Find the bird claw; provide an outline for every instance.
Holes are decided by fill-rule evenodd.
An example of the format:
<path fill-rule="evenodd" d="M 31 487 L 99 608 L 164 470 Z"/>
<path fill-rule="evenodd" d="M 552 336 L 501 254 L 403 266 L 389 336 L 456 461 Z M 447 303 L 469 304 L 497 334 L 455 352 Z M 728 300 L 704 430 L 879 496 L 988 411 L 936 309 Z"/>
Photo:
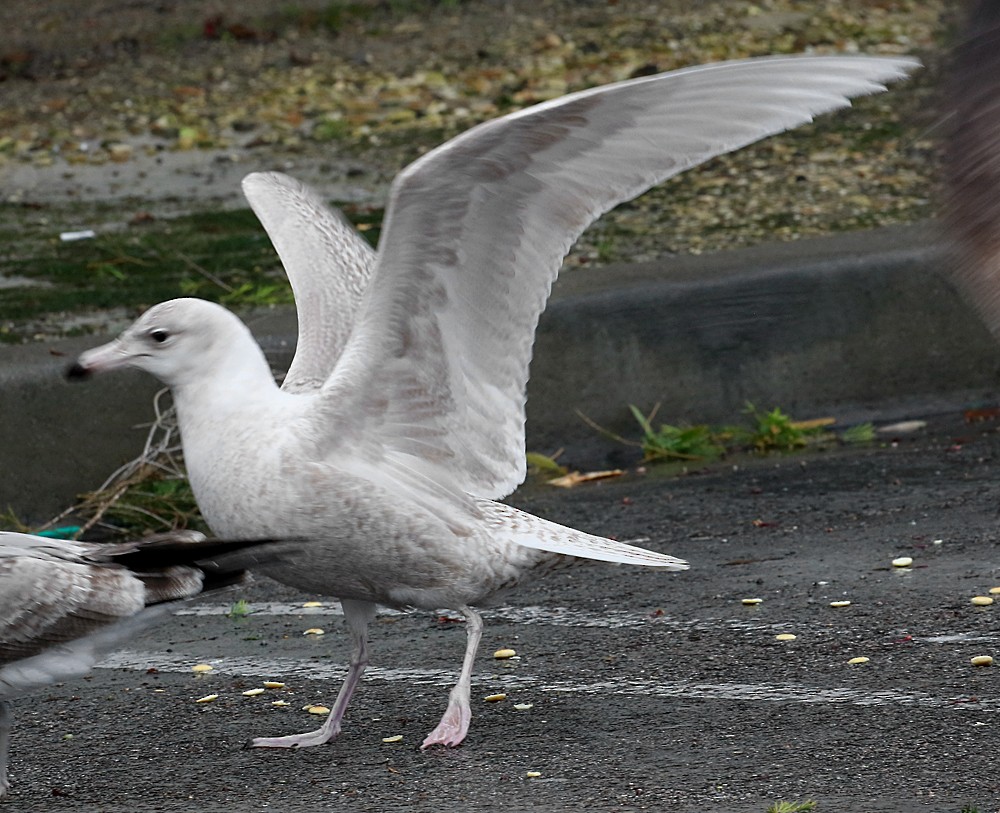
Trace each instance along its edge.
<path fill-rule="evenodd" d="M 465 708 L 457 708 L 453 709 L 449 707 L 438 726 L 426 737 L 421 746 L 421 751 L 435 745 L 441 745 L 447 747 L 455 747 L 461 744 L 466 737 L 471 719 L 471 709 Z"/>
<path fill-rule="evenodd" d="M 289 749 L 311 747 L 325 744 L 333 740 L 336 734 L 328 735 L 321 729 L 315 731 L 278 737 L 256 737 L 246 743 L 245 748 L 285 748 Z"/>

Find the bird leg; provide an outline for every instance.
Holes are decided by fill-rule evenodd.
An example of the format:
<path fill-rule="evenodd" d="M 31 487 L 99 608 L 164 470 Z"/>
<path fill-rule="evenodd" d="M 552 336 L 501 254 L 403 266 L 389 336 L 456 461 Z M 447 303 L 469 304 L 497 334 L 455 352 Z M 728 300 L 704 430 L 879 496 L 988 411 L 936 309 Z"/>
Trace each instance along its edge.
<path fill-rule="evenodd" d="M 374 619 L 376 605 L 372 602 L 343 599 L 341 603 L 351 636 L 353 648 L 348 672 L 331 712 L 321 728 L 310 732 L 278 737 L 259 737 L 250 741 L 249 747 L 292 748 L 315 746 L 331 742 L 340 732 L 342 719 L 354 691 L 360 680 L 365 669 L 369 662 L 367 640 L 367 631 L 369 623 Z"/>
<path fill-rule="evenodd" d="M 465 739 L 471 720 L 471 707 L 470 703 L 471 677 L 475 658 L 482 634 L 483 624 L 481 616 L 470 607 L 464 606 L 460 608 L 467 621 L 467 645 L 462 669 L 459 680 L 450 693 L 448 707 L 439 724 L 423 741 L 421 750 L 433 745 L 457 746 Z"/>
<path fill-rule="evenodd" d="M 8 793 L 10 785 L 8 774 L 9 747 L 12 725 L 11 721 L 12 715 L 10 702 L 6 700 L 0 700 L 0 798 Z"/>

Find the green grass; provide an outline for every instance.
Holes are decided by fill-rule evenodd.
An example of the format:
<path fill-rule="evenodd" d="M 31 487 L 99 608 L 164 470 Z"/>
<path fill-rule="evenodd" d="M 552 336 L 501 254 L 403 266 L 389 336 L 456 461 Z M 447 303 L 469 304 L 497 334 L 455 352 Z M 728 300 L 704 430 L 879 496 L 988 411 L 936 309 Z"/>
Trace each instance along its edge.
<path fill-rule="evenodd" d="M 65 243 L 57 239 L 58 227 L 34 225 L 22 217 L 18 229 L 0 229 L 0 276 L 19 277 L 32 281 L 33 285 L 5 288 L 0 299 L 0 338 L 10 341 L 23 341 L 27 321 L 53 314 L 74 314 L 119 307 L 141 310 L 157 302 L 179 296 L 195 296 L 213 300 L 234 308 L 293 303 L 292 292 L 268 237 L 250 210 L 204 212 L 118 228 L 96 226 L 97 238 Z M 377 241 L 383 213 L 381 209 L 344 208 L 371 241 Z M 0 206 L 0 221 L 21 213 L 10 206 Z M 71 212 L 56 213 L 68 221 L 74 216 Z"/>

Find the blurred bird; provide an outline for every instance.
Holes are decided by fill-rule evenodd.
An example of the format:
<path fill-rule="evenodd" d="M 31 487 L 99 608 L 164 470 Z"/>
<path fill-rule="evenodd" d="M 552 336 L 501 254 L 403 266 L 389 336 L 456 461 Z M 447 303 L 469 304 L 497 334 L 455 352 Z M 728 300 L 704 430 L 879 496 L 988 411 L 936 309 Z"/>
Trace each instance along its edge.
<path fill-rule="evenodd" d="M 968 4 L 968 17 L 957 44 L 953 49 L 944 103 L 949 109 L 949 135 L 946 141 L 945 190 L 942 213 L 952 251 L 951 260 L 946 269 L 970 304 L 980 315 L 996 338 L 1000 339 L 1000 3 L 991 0 Z"/>

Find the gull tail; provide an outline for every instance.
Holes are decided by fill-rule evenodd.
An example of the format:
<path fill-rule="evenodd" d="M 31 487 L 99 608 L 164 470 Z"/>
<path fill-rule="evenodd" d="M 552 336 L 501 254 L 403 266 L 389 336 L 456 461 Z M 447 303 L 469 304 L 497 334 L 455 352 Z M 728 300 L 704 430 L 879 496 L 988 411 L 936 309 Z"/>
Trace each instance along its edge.
<path fill-rule="evenodd" d="M 684 560 L 634 545 L 588 534 L 535 516 L 506 505 L 486 500 L 479 500 L 477 506 L 483 512 L 485 520 L 496 534 L 526 547 L 555 553 L 607 562 L 638 565 L 673 570 L 686 570 L 690 566 Z"/>

